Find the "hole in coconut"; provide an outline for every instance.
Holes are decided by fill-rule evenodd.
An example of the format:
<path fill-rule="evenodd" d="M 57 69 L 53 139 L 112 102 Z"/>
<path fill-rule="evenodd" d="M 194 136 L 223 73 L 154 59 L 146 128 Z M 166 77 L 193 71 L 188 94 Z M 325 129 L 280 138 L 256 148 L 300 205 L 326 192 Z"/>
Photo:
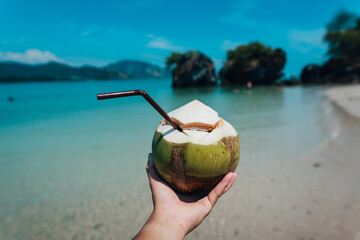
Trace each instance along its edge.
<path fill-rule="evenodd" d="M 175 118 L 171 117 L 171 120 L 177 124 L 184 130 L 189 130 L 206 132 L 210 133 L 211 132 L 215 129 L 219 127 L 224 125 L 223 119 L 221 117 L 214 125 L 205 123 L 197 122 L 187 123 L 185 124 Z M 165 120 L 163 120 L 162 124 L 170 124 Z"/>
<path fill-rule="evenodd" d="M 202 129 L 198 128 L 182 128 L 185 130 L 197 131 L 204 132 L 208 132 L 209 133 L 213 131 L 213 130 Z"/>

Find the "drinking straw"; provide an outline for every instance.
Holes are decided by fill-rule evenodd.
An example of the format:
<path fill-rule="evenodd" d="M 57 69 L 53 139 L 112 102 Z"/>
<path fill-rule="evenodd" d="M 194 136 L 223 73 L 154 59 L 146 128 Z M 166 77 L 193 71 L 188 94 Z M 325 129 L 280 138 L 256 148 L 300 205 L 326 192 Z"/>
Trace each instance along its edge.
<path fill-rule="evenodd" d="M 129 90 L 131 91 L 127 91 L 115 92 L 107 93 L 97 94 L 97 99 L 100 100 L 115 98 L 121 97 L 134 96 L 140 95 L 144 97 L 153 107 L 156 110 L 160 113 L 173 128 L 183 133 L 183 129 L 179 126 L 181 125 L 174 123 L 164 110 L 145 92 L 147 91 L 139 90 Z"/>

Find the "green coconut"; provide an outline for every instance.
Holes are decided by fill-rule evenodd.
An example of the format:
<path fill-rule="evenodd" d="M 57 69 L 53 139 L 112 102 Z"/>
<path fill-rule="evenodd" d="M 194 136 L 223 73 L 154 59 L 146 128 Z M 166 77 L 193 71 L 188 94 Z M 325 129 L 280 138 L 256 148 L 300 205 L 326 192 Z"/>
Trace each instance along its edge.
<path fill-rule="evenodd" d="M 240 150 L 240 144 L 238 134 L 231 124 L 219 117 L 217 112 L 197 100 L 191 102 L 167 114 L 185 130 L 182 133 L 176 130 L 168 123 L 164 120 L 159 126 L 155 132 L 152 144 L 152 156 L 155 167 L 161 177 L 175 189 L 182 192 L 188 192 L 201 189 L 212 189 L 229 171 L 234 172 L 239 162 Z"/>

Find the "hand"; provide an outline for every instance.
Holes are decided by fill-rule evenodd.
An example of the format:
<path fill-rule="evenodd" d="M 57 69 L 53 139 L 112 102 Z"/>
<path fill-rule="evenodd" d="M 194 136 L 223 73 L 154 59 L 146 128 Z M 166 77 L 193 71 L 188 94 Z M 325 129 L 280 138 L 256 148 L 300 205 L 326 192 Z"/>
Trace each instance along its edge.
<path fill-rule="evenodd" d="M 154 209 L 149 219 L 139 233 L 134 239 L 182 239 L 200 224 L 211 211 L 219 197 L 231 188 L 238 174 L 230 172 L 216 185 L 214 189 L 206 193 L 198 191 L 196 192 L 183 194 L 173 191 L 165 181 L 161 179 L 154 167 L 151 157 L 149 153 L 149 159 L 146 168 L 152 193 Z"/>

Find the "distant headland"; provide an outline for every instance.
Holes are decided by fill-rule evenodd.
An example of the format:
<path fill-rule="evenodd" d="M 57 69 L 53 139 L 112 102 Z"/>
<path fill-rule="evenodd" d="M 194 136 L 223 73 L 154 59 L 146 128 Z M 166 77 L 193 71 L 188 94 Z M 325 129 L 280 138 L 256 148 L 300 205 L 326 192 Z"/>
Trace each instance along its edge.
<path fill-rule="evenodd" d="M 0 83 L 19 82 L 28 82 L 37 81 L 41 82 L 48 81 L 78 81 L 91 79 L 96 80 L 122 79 L 143 78 L 167 78 L 170 76 L 169 71 L 158 66 L 146 62 L 133 60 L 123 60 L 106 66 L 101 68 L 90 66 L 74 67 L 64 64 L 55 62 L 51 62 L 44 64 L 32 65 L 13 62 L 0 62 Z"/>

